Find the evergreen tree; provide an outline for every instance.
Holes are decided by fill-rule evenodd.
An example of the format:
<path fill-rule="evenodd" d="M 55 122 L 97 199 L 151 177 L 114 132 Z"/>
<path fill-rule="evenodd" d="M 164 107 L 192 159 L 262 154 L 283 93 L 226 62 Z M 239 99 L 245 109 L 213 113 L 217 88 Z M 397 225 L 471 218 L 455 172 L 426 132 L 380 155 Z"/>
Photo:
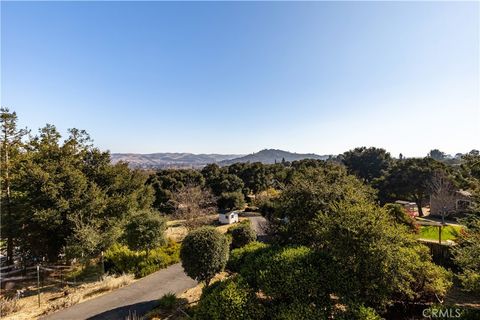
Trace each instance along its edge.
<path fill-rule="evenodd" d="M 2 217 L 1 216 L 2 236 L 6 238 L 7 252 L 7 264 L 13 263 L 13 257 L 14 239 L 19 227 L 18 223 L 18 217 L 15 217 L 14 202 L 13 204 L 15 191 L 12 190 L 12 185 L 17 176 L 18 164 L 19 157 L 21 156 L 20 152 L 23 143 L 22 139 L 27 133 L 27 129 L 17 129 L 17 116 L 15 112 L 10 112 L 9 108 L 0 108 L 0 128 L 1 132 L 0 141 L 0 165 L 1 179 L 0 198 Z"/>

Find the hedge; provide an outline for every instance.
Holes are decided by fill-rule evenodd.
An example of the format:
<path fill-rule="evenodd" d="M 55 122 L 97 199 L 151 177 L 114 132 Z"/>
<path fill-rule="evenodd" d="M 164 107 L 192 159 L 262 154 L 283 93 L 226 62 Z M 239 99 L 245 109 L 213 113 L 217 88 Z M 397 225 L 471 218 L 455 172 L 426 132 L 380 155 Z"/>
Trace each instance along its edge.
<path fill-rule="evenodd" d="M 227 269 L 233 272 L 239 272 L 241 267 L 245 264 L 245 259 L 253 259 L 255 255 L 257 255 L 264 250 L 269 247 L 267 244 L 259 242 L 252 242 L 241 248 L 235 249 L 231 251 L 229 259 L 227 265 Z"/>

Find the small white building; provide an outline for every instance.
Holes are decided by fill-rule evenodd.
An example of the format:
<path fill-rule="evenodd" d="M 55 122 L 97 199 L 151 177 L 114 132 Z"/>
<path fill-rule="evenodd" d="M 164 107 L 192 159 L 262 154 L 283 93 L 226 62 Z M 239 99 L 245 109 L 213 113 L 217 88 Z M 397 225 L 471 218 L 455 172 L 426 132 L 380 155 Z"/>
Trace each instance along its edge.
<path fill-rule="evenodd" d="M 228 212 L 224 214 L 222 213 L 219 214 L 219 222 L 222 224 L 230 224 L 235 223 L 239 221 L 238 213 L 235 211 L 231 211 L 233 212 Z"/>

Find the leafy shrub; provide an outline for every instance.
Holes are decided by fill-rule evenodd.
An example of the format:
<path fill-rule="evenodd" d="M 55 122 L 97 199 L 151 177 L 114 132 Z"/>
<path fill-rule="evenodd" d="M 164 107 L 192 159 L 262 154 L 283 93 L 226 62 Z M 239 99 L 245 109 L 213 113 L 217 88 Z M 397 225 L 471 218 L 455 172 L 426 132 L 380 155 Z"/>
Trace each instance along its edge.
<path fill-rule="evenodd" d="M 402 205 L 398 204 L 391 203 L 387 203 L 384 207 L 391 218 L 397 223 L 407 226 L 409 230 L 415 233 L 419 232 L 420 228 L 418 224 L 414 218 L 408 214 L 406 210 Z"/>
<path fill-rule="evenodd" d="M 365 307 L 364 305 L 357 306 L 359 305 L 348 306 L 348 310 L 344 311 L 340 314 L 335 317 L 335 319 L 342 320 L 382 320 L 382 319 L 374 309 L 369 307 Z"/>
<path fill-rule="evenodd" d="M 458 240 L 458 245 L 454 247 L 453 251 L 454 255 L 454 260 L 460 271 L 458 277 L 465 291 L 467 291 L 479 294 L 480 292 L 480 216 L 471 215 L 463 221 L 466 225 L 466 229 L 460 233 Z"/>
<path fill-rule="evenodd" d="M 480 293 L 480 273 L 473 271 L 474 270 L 465 269 L 463 272 L 458 275 L 458 279 L 459 279 L 465 291 L 474 292 Z"/>
<path fill-rule="evenodd" d="M 255 253 L 259 253 L 259 251 L 268 247 L 268 245 L 264 243 L 258 242 L 252 242 L 248 244 L 241 248 L 235 249 L 231 251 L 229 259 L 227 264 L 227 268 L 231 271 L 235 272 L 239 272 L 241 267 L 245 264 L 245 261 L 248 256 L 252 258 Z"/>
<path fill-rule="evenodd" d="M 246 283 L 241 277 L 235 277 L 222 281 L 217 282 L 204 290 L 195 315 L 195 319 L 200 320 L 218 320 L 222 319 L 237 320 L 253 320 L 262 319 L 264 315 L 264 311 L 262 306 L 257 299 L 255 293 Z"/>
<path fill-rule="evenodd" d="M 245 199 L 243 193 L 238 191 L 234 191 L 236 192 L 225 192 L 221 194 L 217 201 L 218 208 L 221 210 L 225 210 L 242 209 L 245 204 Z"/>
<path fill-rule="evenodd" d="M 250 220 L 243 220 L 247 222 L 242 221 L 240 224 L 229 228 L 228 233 L 232 235 L 232 240 L 231 244 L 232 248 L 240 248 L 256 240 L 256 232 L 252 229 L 251 225 Z"/>
<path fill-rule="evenodd" d="M 323 311 L 319 308 L 314 305 L 303 302 L 295 302 L 288 304 L 281 304 L 277 306 L 271 310 L 271 314 L 273 314 L 273 320 L 306 320 L 317 319 L 319 320 L 324 319 L 328 319 L 327 313 Z"/>
<path fill-rule="evenodd" d="M 309 247 L 287 247 L 275 250 L 268 258 L 269 263 L 264 263 L 263 259 L 257 260 L 255 268 L 259 273 L 257 280 L 258 287 L 264 294 L 278 302 L 287 303 L 315 303 L 316 307 L 325 311 L 331 307 L 329 278 L 326 269 L 327 261 L 319 254 L 315 254 Z"/>
<path fill-rule="evenodd" d="M 119 244 L 115 244 L 105 252 L 104 259 L 105 271 L 111 273 L 119 274 L 126 273 L 130 273 L 135 274 L 136 269 L 138 265 L 142 259 L 141 255 L 137 252 L 129 249 L 127 246 Z"/>
<path fill-rule="evenodd" d="M 164 294 L 159 300 L 159 308 L 160 308 L 167 311 L 172 311 L 175 306 L 177 302 L 177 298 L 175 294 L 173 293 L 166 293 L 168 294 Z"/>
<path fill-rule="evenodd" d="M 259 285 L 259 281 L 261 274 L 263 271 L 263 267 L 270 263 L 271 263 L 272 256 L 276 253 L 279 248 L 277 247 L 266 247 L 264 248 L 260 248 L 244 255 L 243 260 L 238 271 L 241 276 L 245 279 L 250 286 L 256 290 L 260 289 Z"/>
<path fill-rule="evenodd" d="M 123 245 L 116 244 L 106 251 L 104 260 L 105 264 L 105 271 L 117 274 L 128 273 L 134 274 L 136 278 L 143 277 L 175 263 L 179 262 L 179 256 L 180 246 L 176 243 L 170 240 L 169 243 L 165 246 L 154 249 L 149 252 L 148 257 L 145 251 L 134 251 Z"/>
<path fill-rule="evenodd" d="M 434 301 L 438 298 L 444 297 L 452 284 L 451 280 L 452 276 L 450 272 L 443 268 L 431 262 L 431 257 L 428 248 L 420 243 L 410 248 L 400 248 L 396 254 L 397 263 L 402 265 L 402 268 L 398 271 L 396 276 L 391 278 L 391 281 L 395 281 L 395 295 L 397 299 L 409 301 Z"/>
<path fill-rule="evenodd" d="M 183 267 L 185 271 L 190 277 L 199 281 L 205 281 L 207 286 L 212 278 L 219 272 L 223 271 L 227 262 L 229 253 L 229 243 L 226 237 L 215 229 L 211 227 L 202 227 L 191 232 L 186 236 L 182 244 L 180 255 Z"/>

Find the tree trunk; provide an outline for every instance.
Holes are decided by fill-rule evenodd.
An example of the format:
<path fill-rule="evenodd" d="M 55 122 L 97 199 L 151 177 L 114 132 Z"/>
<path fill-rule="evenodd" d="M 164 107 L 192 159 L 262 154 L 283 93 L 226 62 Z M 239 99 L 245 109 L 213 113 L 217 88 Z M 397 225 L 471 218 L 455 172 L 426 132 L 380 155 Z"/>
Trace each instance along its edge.
<path fill-rule="evenodd" d="M 424 216 L 422 208 L 422 202 L 418 197 L 415 201 L 417 205 L 420 218 L 421 217 L 423 217 Z"/>

